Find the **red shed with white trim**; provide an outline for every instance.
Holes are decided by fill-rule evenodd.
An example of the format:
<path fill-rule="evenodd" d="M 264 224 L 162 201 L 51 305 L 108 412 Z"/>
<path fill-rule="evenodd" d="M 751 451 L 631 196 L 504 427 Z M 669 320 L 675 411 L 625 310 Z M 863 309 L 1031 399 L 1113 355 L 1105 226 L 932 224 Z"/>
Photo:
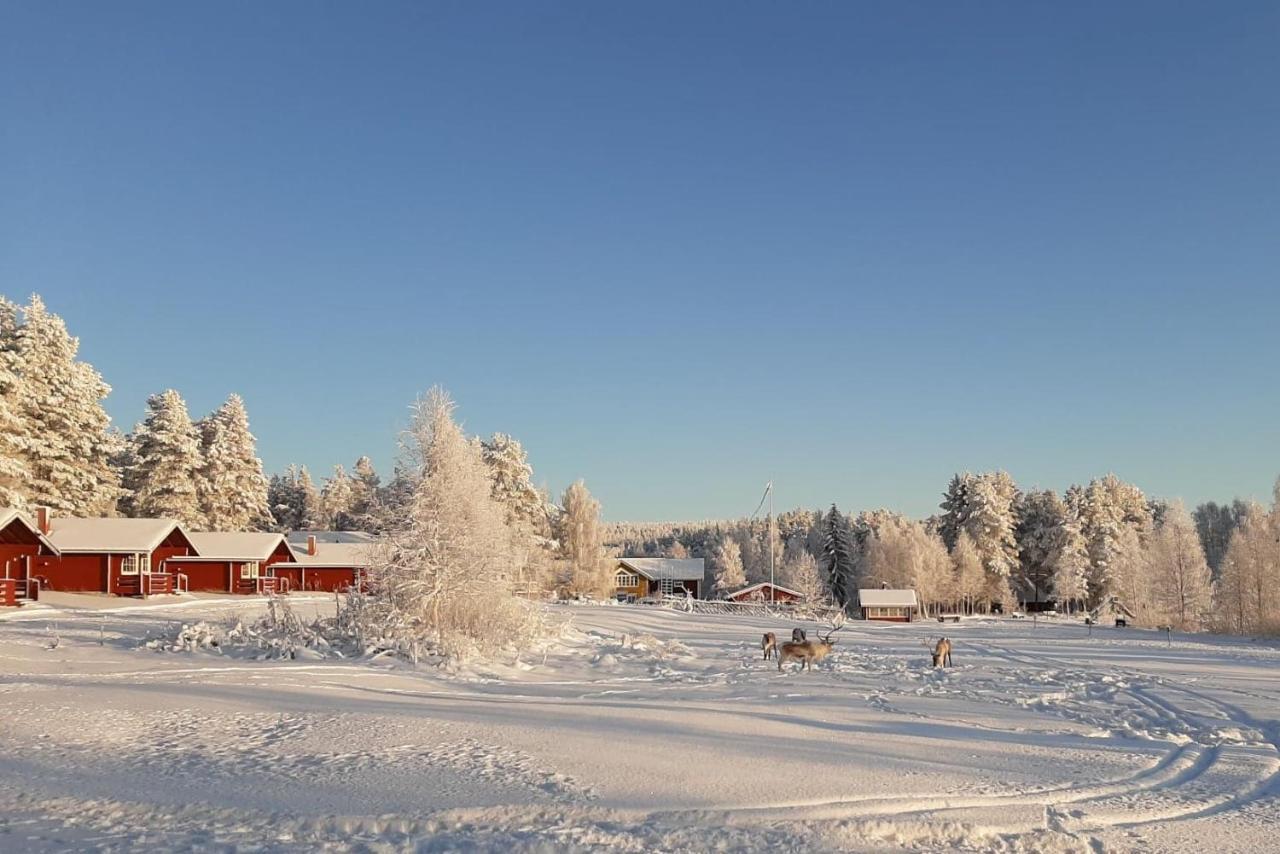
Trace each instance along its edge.
<path fill-rule="evenodd" d="M 275 565 L 273 570 L 276 577 L 289 579 L 291 590 L 326 591 L 345 590 L 364 578 L 372 562 L 375 546 L 369 543 L 346 543 L 320 542 L 315 535 L 309 535 L 304 546 L 289 543 L 295 561 Z"/>
<path fill-rule="evenodd" d="M 32 520 L 19 511 L 11 508 L 0 508 L 0 601 L 0 605 L 16 606 L 38 598 L 39 584 L 32 570 L 39 557 L 57 557 L 58 551 L 40 531 L 38 522 Z"/>

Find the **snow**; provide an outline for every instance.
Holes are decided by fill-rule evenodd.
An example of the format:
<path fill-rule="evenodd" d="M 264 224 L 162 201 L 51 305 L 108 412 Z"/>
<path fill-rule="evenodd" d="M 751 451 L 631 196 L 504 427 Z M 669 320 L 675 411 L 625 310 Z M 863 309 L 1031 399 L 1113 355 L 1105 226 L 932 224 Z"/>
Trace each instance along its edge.
<path fill-rule="evenodd" d="M 197 554 L 202 558 L 218 560 L 267 560 L 284 540 L 283 534 L 256 532 L 191 532 L 188 536 Z"/>
<path fill-rule="evenodd" d="M 148 552 L 154 550 L 177 528 L 182 528 L 176 519 L 164 518 L 91 518 L 55 517 L 50 520 L 49 538 L 58 552 Z"/>
<path fill-rule="evenodd" d="M 210 633 L 255 625 L 267 600 L 215 595 L 136 602 L 52 593 L 39 609 L 9 609 L 0 620 L 0 850 L 590 850 L 651 851 L 760 850 L 1185 851 L 1272 850 L 1280 818 L 1279 648 L 1245 639 L 1094 627 L 1063 620 L 968 620 L 944 627 L 955 646 L 955 668 L 934 670 L 925 646 L 944 629 L 937 624 L 847 623 L 832 654 L 807 674 L 760 659 L 759 635 L 807 625 L 769 617 L 708 615 L 640 606 L 550 607 L 550 618 L 564 623 L 558 638 L 517 659 L 420 670 L 393 659 L 262 658 L 262 644 L 207 645 Z M 300 616 L 332 615 L 334 598 L 299 595 L 288 599 Z"/>

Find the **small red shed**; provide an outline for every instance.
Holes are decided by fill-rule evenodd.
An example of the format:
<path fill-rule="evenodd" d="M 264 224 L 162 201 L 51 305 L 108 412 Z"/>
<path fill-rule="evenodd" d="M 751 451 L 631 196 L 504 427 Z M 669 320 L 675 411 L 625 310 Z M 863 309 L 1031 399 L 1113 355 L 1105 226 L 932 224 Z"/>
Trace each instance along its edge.
<path fill-rule="evenodd" d="M 167 569 L 167 560 L 194 555 L 197 551 L 177 520 L 167 519 L 92 518 L 58 517 L 49 519 L 44 533 L 58 552 L 57 557 L 38 557 L 32 573 L 42 578 L 44 586 L 54 590 L 98 592 L 128 596 L 140 596 L 175 592 L 175 575 Z"/>
<path fill-rule="evenodd" d="M 760 582 L 730 593 L 725 596 L 725 600 L 743 603 L 769 602 L 782 603 L 798 602 L 804 599 L 803 593 L 768 582 Z"/>
<path fill-rule="evenodd" d="M 282 534 L 255 532 L 192 532 L 189 536 L 198 554 L 187 557 L 170 559 L 167 567 L 179 576 L 180 586 L 193 591 L 208 591 L 242 593 L 288 592 L 288 585 L 275 575 L 275 565 L 282 563 L 291 563 L 295 559 Z"/>
<path fill-rule="evenodd" d="M 32 520 L 19 511 L 11 508 L 0 508 L 0 578 L 0 604 L 20 605 L 29 600 L 37 599 L 39 592 L 39 580 L 32 570 L 40 557 L 54 558 L 59 553 L 46 536 L 41 533 L 38 522 Z"/>

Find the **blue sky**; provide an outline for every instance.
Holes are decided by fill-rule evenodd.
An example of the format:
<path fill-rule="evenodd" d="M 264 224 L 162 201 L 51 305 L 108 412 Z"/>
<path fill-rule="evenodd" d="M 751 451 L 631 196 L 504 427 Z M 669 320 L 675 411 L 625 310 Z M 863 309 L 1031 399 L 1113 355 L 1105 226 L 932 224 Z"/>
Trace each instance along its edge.
<path fill-rule="evenodd" d="M 234 390 L 245 397 L 268 469 L 300 461 L 318 474 L 367 452 L 387 471 L 410 400 L 436 382 L 450 389 L 471 432 L 510 431 L 527 445 L 538 479 L 556 491 L 583 476 L 613 519 L 713 518 L 749 514 L 770 477 L 781 506 L 889 507 L 927 515 L 954 470 L 1007 468 L 1022 485 L 1062 487 L 1113 470 L 1153 494 L 1197 500 L 1267 495 L 1280 466 L 1280 103 L 1280 7 L 1274 3 L 634 3 L 630 4 L 6 2 L 0 14 L 0 291 L 17 299 L 37 290 L 82 339 L 82 352 L 115 387 L 107 408 L 125 429 L 140 417 L 147 394 L 174 386 L 201 415 Z"/>

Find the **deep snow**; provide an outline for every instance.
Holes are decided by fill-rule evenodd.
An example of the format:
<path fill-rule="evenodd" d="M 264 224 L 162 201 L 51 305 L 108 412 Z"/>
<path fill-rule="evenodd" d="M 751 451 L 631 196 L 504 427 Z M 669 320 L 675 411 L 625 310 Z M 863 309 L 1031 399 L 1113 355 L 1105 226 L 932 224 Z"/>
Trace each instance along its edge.
<path fill-rule="evenodd" d="M 932 670 L 924 642 L 944 631 L 936 622 L 904 626 L 848 623 L 831 657 L 807 674 L 760 659 L 761 632 L 788 634 L 795 621 L 693 614 L 641 607 L 551 607 L 552 617 L 570 622 L 562 638 L 537 655 L 453 673 L 384 661 L 254 660 L 247 651 L 157 652 L 146 641 L 174 637 L 183 623 L 254 618 L 264 601 L 214 596 L 147 604 L 54 594 L 48 607 L 0 613 L 0 850 L 630 850 L 884 850 L 893 848 L 1034 851 L 1265 851 L 1280 848 L 1279 649 L 1247 640 L 1143 631 L 1028 621 L 972 621 L 944 627 L 955 642 L 955 668 Z M 291 604 L 301 614 L 332 612 L 332 598 L 294 596 Z"/>

